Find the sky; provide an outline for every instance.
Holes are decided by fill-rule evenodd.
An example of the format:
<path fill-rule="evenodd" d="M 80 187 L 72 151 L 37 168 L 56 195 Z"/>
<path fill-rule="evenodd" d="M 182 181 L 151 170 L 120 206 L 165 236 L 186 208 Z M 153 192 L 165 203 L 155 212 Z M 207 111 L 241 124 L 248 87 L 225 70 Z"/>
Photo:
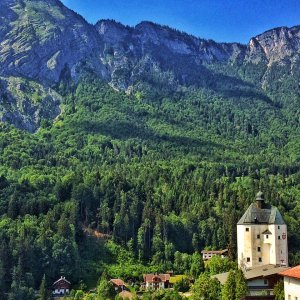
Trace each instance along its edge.
<path fill-rule="evenodd" d="M 274 27 L 300 25 L 300 0 L 197 0 L 146 0 L 142 1 L 134 0 L 61 0 L 65 5 L 82 15 L 85 19 L 91 23 L 95 23 L 101 19 L 113 19 L 127 25 L 134 26 L 143 21 L 150 21 L 178 29 L 202 38 L 211 39 L 220 42 L 233 42 L 248 43 L 250 38 Z"/>

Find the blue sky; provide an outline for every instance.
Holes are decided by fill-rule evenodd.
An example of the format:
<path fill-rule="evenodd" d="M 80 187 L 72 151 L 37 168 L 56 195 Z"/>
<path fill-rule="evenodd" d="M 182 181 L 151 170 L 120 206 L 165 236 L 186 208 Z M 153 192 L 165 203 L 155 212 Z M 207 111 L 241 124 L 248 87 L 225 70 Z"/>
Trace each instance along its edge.
<path fill-rule="evenodd" d="M 114 19 L 124 24 L 133 26 L 144 20 L 151 21 L 172 27 L 203 38 L 210 38 L 220 42 L 238 42 L 247 43 L 251 37 L 275 27 L 300 25 L 300 0 L 204 0 L 149 0 L 145 1 L 131 0 L 61 0 L 65 5 L 74 10 L 83 16 L 91 23 L 94 23 L 100 19 Z"/>

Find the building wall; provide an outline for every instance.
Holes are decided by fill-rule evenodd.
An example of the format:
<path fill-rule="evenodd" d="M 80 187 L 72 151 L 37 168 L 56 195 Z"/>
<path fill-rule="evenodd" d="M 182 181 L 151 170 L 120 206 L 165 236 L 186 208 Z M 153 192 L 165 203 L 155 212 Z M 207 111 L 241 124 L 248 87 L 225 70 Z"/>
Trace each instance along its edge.
<path fill-rule="evenodd" d="M 62 295 L 69 294 L 69 289 L 55 289 L 53 292 L 54 295 Z"/>
<path fill-rule="evenodd" d="M 164 282 L 160 282 L 156 284 L 155 283 L 151 283 L 147 282 L 146 285 L 146 289 L 155 289 L 155 287 L 156 285 L 158 289 L 163 289 L 165 288 L 165 284 Z"/>
<path fill-rule="evenodd" d="M 287 226 L 285 225 L 271 225 L 269 226 L 271 233 L 272 231 L 272 245 L 270 250 L 271 252 L 270 259 L 270 263 L 280 265 L 280 264 L 289 266 L 288 265 L 288 255 L 287 234 Z M 284 233 L 285 235 L 285 240 L 283 237 Z"/>
<path fill-rule="evenodd" d="M 281 265 L 288 265 L 287 233 L 287 229 L 286 225 L 251 224 L 247 225 L 237 225 L 238 258 L 239 266 L 249 268 L 268 264 Z M 272 233 L 268 235 L 261 234 L 268 229 Z M 283 239 L 283 234 L 285 234 L 287 238 Z M 251 260 L 247 262 L 247 258 Z"/>
<path fill-rule="evenodd" d="M 296 279 L 288 277 L 284 277 L 284 286 L 285 296 L 285 300 L 300 300 L 300 279 Z"/>
<path fill-rule="evenodd" d="M 262 278 L 257 278 L 259 279 L 248 280 L 247 283 L 248 287 L 268 287 L 268 281 Z"/>
<path fill-rule="evenodd" d="M 248 268 L 255 266 L 259 266 L 269 264 L 269 259 L 270 261 L 269 255 L 270 253 L 269 248 L 269 244 L 264 243 L 262 232 L 268 229 L 268 225 L 248 224 L 250 225 L 238 225 L 237 228 L 238 255 L 238 262 L 241 268 L 243 265 Z M 250 258 L 250 261 L 247 261 L 247 258 Z M 260 247 L 260 251 L 258 251 L 258 247 Z M 250 231 L 246 231 L 247 228 Z M 261 257 L 261 263 L 259 260 Z M 257 237 L 259 234 L 260 238 Z"/>
<path fill-rule="evenodd" d="M 203 258 L 204 260 L 208 260 L 212 258 L 213 256 L 217 256 L 215 255 L 222 257 L 220 258 L 224 258 L 227 256 L 223 254 L 211 253 L 203 253 Z"/>

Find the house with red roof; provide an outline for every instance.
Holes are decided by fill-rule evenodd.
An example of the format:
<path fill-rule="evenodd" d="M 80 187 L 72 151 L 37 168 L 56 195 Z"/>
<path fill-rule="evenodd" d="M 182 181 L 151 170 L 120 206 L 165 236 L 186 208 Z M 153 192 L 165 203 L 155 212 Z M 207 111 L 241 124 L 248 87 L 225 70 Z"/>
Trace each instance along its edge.
<path fill-rule="evenodd" d="M 300 300 L 300 266 L 296 266 L 280 273 L 280 275 L 284 276 L 284 286 L 285 300 Z"/>
<path fill-rule="evenodd" d="M 123 280 L 119 279 L 111 279 L 110 281 L 113 285 L 116 291 L 120 293 L 121 292 L 125 290 L 127 290 L 126 286 Z"/>
<path fill-rule="evenodd" d="M 144 277 L 144 285 L 146 289 L 154 290 L 163 289 L 169 288 L 170 282 L 170 274 L 145 274 Z"/>

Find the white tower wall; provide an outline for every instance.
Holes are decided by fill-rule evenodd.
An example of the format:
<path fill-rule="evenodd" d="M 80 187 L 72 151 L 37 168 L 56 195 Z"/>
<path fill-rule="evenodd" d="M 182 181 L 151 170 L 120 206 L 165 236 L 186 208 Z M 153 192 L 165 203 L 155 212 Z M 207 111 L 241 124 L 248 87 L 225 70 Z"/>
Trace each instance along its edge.
<path fill-rule="evenodd" d="M 280 225 L 270 224 L 246 224 L 244 225 L 237 225 L 237 235 L 238 257 L 238 263 L 241 268 L 250 268 L 269 264 L 278 265 L 288 265 L 287 229 L 285 224 Z M 265 231 L 269 234 L 264 234 Z"/>

